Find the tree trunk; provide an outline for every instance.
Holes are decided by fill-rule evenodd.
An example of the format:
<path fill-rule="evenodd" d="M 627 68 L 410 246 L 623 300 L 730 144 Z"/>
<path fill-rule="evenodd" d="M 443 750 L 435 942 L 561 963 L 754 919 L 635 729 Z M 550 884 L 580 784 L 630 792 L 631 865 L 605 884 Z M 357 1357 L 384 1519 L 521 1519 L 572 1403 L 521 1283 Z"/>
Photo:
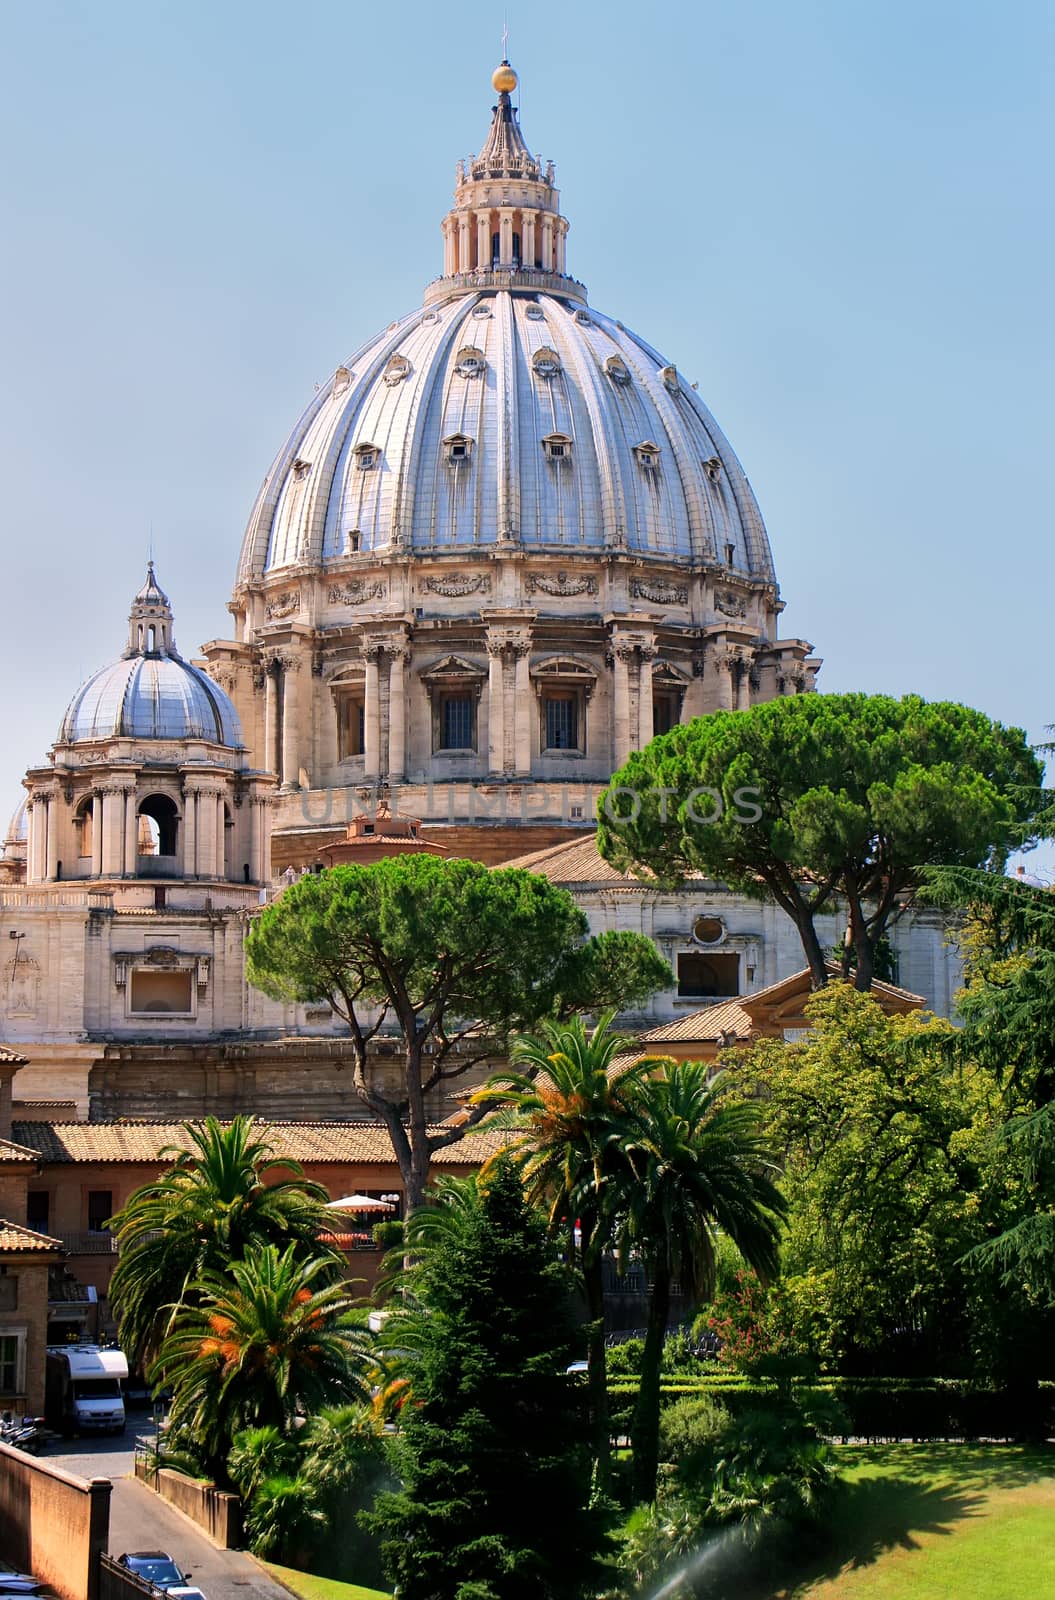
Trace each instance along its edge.
<path fill-rule="evenodd" d="M 633 1479 L 635 1499 L 640 1502 L 653 1502 L 656 1497 L 658 1468 L 661 1366 L 670 1305 L 670 1271 L 666 1260 L 661 1260 L 656 1265 L 648 1317 L 639 1390 L 632 1423 Z"/>
<path fill-rule="evenodd" d="M 804 909 L 801 914 L 794 917 L 810 971 L 812 989 L 817 990 L 826 986 L 829 978 L 825 955 L 816 932 L 812 915 Z"/>
<path fill-rule="evenodd" d="M 587 1260 L 584 1247 L 583 1275 L 589 1321 L 587 1331 L 588 1384 L 593 1447 L 598 1485 L 603 1489 L 608 1484 L 610 1461 L 610 1430 L 606 1364 L 603 1282 L 603 1264 L 599 1255 L 596 1260 Z"/>
<path fill-rule="evenodd" d="M 856 894 L 851 894 L 848 899 L 850 922 L 850 930 L 856 962 L 854 973 L 854 987 L 861 992 L 870 992 L 874 976 L 874 942 L 869 936 L 863 909 Z"/>

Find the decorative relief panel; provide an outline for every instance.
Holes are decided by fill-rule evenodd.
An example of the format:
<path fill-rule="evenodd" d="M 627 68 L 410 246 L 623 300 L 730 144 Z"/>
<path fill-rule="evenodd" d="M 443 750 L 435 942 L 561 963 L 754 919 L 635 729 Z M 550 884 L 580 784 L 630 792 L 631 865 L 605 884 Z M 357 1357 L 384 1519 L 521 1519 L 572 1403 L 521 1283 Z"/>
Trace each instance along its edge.
<path fill-rule="evenodd" d="M 746 598 L 732 591 L 720 590 L 715 593 L 715 607 L 718 612 L 731 618 L 746 618 L 748 608 Z"/>
<path fill-rule="evenodd" d="M 372 600 L 381 600 L 385 598 L 386 590 L 384 582 L 380 580 L 372 581 L 353 579 L 342 585 L 333 584 L 328 588 L 328 603 L 356 606 Z"/>
<path fill-rule="evenodd" d="M 490 575 L 484 574 L 451 574 L 446 576 L 429 576 L 424 579 L 422 585 L 425 590 L 451 598 L 462 598 L 476 593 L 491 594 L 492 582 Z"/>
<path fill-rule="evenodd" d="M 411 369 L 409 360 L 403 354 L 393 354 L 386 365 L 383 375 L 383 381 L 387 386 L 394 387 L 404 380 L 409 374 Z"/>
<path fill-rule="evenodd" d="M 529 592 L 541 591 L 553 597 L 572 597 L 584 594 L 594 595 L 598 594 L 598 580 L 592 576 L 571 577 L 564 570 L 555 574 L 535 573 L 529 575 L 527 585 Z"/>
<path fill-rule="evenodd" d="M 631 597 L 663 605 L 686 605 L 689 597 L 688 587 L 657 579 L 650 580 L 634 578 L 630 582 Z"/>
<path fill-rule="evenodd" d="M 38 1008 L 41 977 L 39 964 L 35 958 L 17 953 L 6 965 L 6 1008 L 8 1016 L 31 1017 L 36 1015 Z"/>
<path fill-rule="evenodd" d="M 265 613 L 268 621 L 280 620 L 298 611 L 300 607 L 300 593 L 295 591 L 287 591 L 268 600 L 265 605 Z"/>

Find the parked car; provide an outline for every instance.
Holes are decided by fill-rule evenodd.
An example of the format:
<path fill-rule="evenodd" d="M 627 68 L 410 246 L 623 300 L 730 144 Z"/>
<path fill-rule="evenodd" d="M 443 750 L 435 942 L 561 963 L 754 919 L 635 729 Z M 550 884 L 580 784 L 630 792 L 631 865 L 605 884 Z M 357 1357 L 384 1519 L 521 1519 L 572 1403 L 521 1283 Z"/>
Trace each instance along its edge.
<path fill-rule="evenodd" d="M 146 1582 L 152 1583 L 156 1588 L 166 1593 L 182 1591 L 186 1595 L 186 1586 L 191 1574 L 180 1569 L 171 1556 L 164 1552 L 155 1550 L 124 1553 L 117 1557 L 117 1561 Z"/>
<path fill-rule="evenodd" d="M 57 1600 L 54 1592 L 45 1582 L 27 1574 L 14 1571 L 0 1571 L 0 1600 L 6 1597 L 25 1596 L 38 1597 L 38 1600 Z"/>
<path fill-rule="evenodd" d="M 170 1600 L 206 1600 L 205 1594 L 196 1586 L 175 1586 L 165 1591 Z"/>

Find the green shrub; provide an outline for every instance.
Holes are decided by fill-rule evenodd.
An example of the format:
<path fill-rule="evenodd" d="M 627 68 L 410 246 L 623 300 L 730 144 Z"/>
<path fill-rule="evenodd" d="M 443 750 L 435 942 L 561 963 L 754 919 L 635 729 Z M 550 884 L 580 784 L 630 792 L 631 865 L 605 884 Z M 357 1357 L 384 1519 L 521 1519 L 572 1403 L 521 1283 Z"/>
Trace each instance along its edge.
<path fill-rule="evenodd" d="M 662 1409 L 660 1424 L 660 1461 L 674 1469 L 679 1480 L 686 1484 L 697 1483 L 712 1470 L 717 1443 L 727 1431 L 731 1418 L 727 1407 L 711 1395 L 681 1397 Z"/>
<path fill-rule="evenodd" d="M 404 1225 L 403 1220 L 387 1219 L 375 1223 L 372 1228 L 372 1238 L 379 1249 L 386 1251 L 400 1247 L 403 1241 Z"/>
<path fill-rule="evenodd" d="M 642 1370 L 644 1343 L 643 1339 L 631 1338 L 609 1348 L 606 1352 L 606 1367 L 609 1378 L 628 1377 L 639 1377 Z"/>

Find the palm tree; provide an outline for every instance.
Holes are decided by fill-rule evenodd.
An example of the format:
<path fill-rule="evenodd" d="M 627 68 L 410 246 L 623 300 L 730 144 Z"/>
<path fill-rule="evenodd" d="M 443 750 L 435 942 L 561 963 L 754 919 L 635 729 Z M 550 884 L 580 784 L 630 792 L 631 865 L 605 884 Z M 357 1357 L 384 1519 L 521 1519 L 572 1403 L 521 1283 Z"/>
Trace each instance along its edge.
<path fill-rule="evenodd" d="M 634 1126 L 622 1145 L 634 1178 L 624 1189 L 619 1242 L 641 1255 L 651 1286 L 641 1380 L 632 1426 L 635 1489 L 639 1499 L 652 1501 L 656 1492 L 660 1402 L 660 1371 L 673 1282 L 677 1281 L 685 1298 L 699 1305 L 714 1294 L 719 1233 L 724 1233 L 764 1281 L 777 1269 L 780 1225 L 788 1207 L 769 1175 L 775 1169 L 759 1138 L 759 1110 L 752 1104 L 727 1100 L 723 1078 L 709 1079 L 706 1063 L 669 1061 L 655 1077 L 634 1077 L 630 1098 Z"/>
<path fill-rule="evenodd" d="M 521 1164 L 528 1198 L 546 1208 L 551 1235 L 565 1237 L 569 1256 L 581 1269 L 588 1314 L 588 1373 L 595 1453 L 601 1477 L 605 1477 L 610 1446 L 604 1336 L 603 1253 L 611 1243 L 613 1224 L 623 1202 L 623 1186 L 632 1174 L 624 1152 L 630 1131 L 629 1106 L 637 1080 L 658 1064 L 647 1058 L 619 1072 L 617 1057 L 635 1042 L 612 1031 L 613 1012 L 607 1012 L 590 1031 L 579 1017 L 545 1024 L 542 1035 L 517 1038 L 510 1053 L 512 1072 L 494 1075 L 471 1099 L 502 1108 L 484 1125 L 508 1128 L 514 1136 L 509 1146 Z"/>
<path fill-rule="evenodd" d="M 320 1243 L 319 1235 L 329 1227 L 325 1189 L 305 1179 L 298 1163 L 274 1157 L 272 1145 L 258 1135 L 252 1117 L 238 1116 L 226 1127 L 210 1116 L 202 1125 L 184 1124 L 192 1148 L 166 1147 L 159 1156 L 176 1156 L 174 1165 L 160 1177 L 136 1191 L 110 1222 L 119 1242 L 120 1258 L 109 1289 L 125 1351 L 134 1362 L 146 1366 L 157 1353 L 179 1307 L 195 1296 L 194 1284 L 211 1270 L 220 1271 L 256 1244 L 294 1245 L 300 1254 L 324 1258 L 331 1277 L 337 1278 L 343 1262 L 338 1250 Z M 273 1176 L 280 1167 L 287 1176 Z"/>
<path fill-rule="evenodd" d="M 350 1315 L 356 1303 L 348 1284 L 328 1280 L 328 1258 L 303 1259 L 293 1243 L 281 1252 L 272 1244 L 250 1247 L 242 1260 L 231 1262 L 228 1272 L 206 1271 L 196 1285 L 200 1303 L 183 1307 L 150 1370 L 151 1381 L 173 1386 L 170 1427 L 193 1435 L 210 1470 L 225 1477 L 232 1439 L 245 1430 L 272 1427 L 284 1434 L 319 1407 L 369 1401 L 376 1364 L 369 1335 Z"/>

